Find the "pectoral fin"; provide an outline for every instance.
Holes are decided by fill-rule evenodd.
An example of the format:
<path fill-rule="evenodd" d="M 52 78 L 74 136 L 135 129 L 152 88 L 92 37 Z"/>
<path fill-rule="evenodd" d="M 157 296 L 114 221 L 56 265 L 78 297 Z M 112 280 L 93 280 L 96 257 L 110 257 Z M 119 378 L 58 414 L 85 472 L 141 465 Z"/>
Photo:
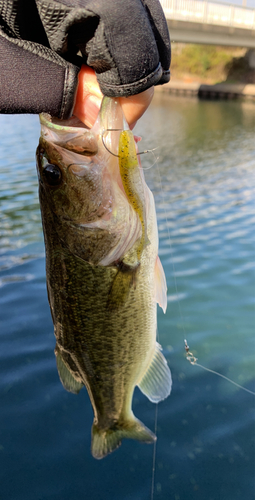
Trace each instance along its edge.
<path fill-rule="evenodd" d="M 156 344 L 154 354 L 150 364 L 147 369 L 143 377 L 138 386 L 143 393 L 147 396 L 150 401 L 156 403 L 167 398 L 171 391 L 172 383 L 171 373 L 166 360 L 161 351 L 161 347 L 157 342 Z"/>
<path fill-rule="evenodd" d="M 130 289 L 132 285 L 133 278 L 131 273 L 123 273 L 119 270 L 114 279 L 110 292 L 107 306 L 111 310 L 117 309 L 125 304 L 129 294 Z"/>
<path fill-rule="evenodd" d="M 118 271 L 112 283 L 109 295 L 108 304 L 109 309 L 117 309 L 125 303 L 128 297 L 131 288 L 136 287 L 136 283 L 137 277 L 139 271 L 140 263 L 137 258 L 137 255 L 135 251 L 131 250 L 125 257 L 122 261 L 117 264 Z"/>
<path fill-rule="evenodd" d="M 157 257 L 155 265 L 155 299 L 158 304 L 159 304 L 165 314 L 167 307 L 167 286 L 166 279 L 163 267 L 160 260 L 158 256 Z"/>
<path fill-rule="evenodd" d="M 83 386 L 83 384 L 77 381 L 73 376 L 64 363 L 62 359 L 61 354 L 56 348 L 55 350 L 56 360 L 59 377 L 62 384 L 65 389 L 69 392 L 71 392 L 77 395 Z"/>

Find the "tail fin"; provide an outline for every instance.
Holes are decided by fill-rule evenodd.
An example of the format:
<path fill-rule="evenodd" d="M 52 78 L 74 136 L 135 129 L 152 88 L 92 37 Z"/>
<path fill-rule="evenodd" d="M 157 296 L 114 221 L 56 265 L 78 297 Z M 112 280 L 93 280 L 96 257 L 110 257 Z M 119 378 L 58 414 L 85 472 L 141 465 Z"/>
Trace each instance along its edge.
<path fill-rule="evenodd" d="M 97 459 L 101 459 L 119 447 L 123 438 L 135 439 L 142 442 L 147 443 L 153 443 L 156 439 L 155 434 L 147 428 L 144 424 L 134 417 L 133 419 L 122 424 L 116 424 L 114 427 L 106 429 L 99 429 L 97 425 L 93 423 L 92 432 L 92 443 L 91 450 L 93 457 Z"/>

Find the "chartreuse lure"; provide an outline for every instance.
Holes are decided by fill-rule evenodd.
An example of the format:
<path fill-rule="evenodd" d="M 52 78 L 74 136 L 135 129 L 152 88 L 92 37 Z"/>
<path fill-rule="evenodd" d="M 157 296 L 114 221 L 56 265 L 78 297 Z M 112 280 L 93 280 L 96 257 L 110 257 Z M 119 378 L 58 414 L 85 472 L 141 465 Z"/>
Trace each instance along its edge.
<path fill-rule="evenodd" d="M 137 257 L 140 262 L 141 255 L 144 248 L 149 242 L 147 234 L 146 219 L 146 205 L 144 193 L 143 181 L 142 174 L 140 169 L 136 152 L 136 147 L 134 137 L 130 130 L 125 130 L 121 132 L 119 142 L 119 163 L 120 173 L 124 189 L 130 204 L 132 205 L 140 220 L 142 228 L 142 235 L 137 250 Z"/>

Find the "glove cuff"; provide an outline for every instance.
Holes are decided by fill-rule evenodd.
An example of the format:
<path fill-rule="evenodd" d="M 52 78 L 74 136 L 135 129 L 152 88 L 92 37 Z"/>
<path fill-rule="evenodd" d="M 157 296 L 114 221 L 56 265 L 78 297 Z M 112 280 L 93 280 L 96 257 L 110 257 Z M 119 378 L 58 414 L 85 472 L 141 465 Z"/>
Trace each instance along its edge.
<path fill-rule="evenodd" d="M 101 90 L 103 94 L 109 97 L 126 97 L 140 93 L 155 85 L 167 83 L 170 79 L 170 71 L 163 71 L 161 64 L 159 63 L 157 67 L 154 71 L 144 78 L 132 83 L 124 84 L 109 84 L 105 81 L 107 78 L 107 72 L 102 74 L 96 74 L 99 85 Z"/>

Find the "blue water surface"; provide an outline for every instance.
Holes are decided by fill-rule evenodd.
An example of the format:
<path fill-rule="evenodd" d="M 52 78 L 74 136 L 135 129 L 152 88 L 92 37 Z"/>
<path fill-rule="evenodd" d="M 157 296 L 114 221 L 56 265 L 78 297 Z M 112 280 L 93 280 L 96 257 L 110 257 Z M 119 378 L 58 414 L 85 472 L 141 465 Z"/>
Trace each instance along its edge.
<path fill-rule="evenodd" d="M 146 115 L 137 126 L 136 133 L 142 135 L 140 150 L 158 147 L 154 154 L 143 155 L 142 159 L 147 181 L 155 196 L 160 240 L 160 255 L 168 281 L 168 309 L 165 315 L 159 310 L 158 321 L 159 340 L 172 371 L 173 387 L 171 397 L 158 405 L 158 415 L 154 498 L 161 500 L 254 500 L 255 435 L 254 430 L 255 397 L 213 374 L 190 364 L 185 358 L 184 337 L 201 365 L 223 374 L 251 391 L 255 391 L 254 335 L 255 325 L 254 305 L 255 285 L 254 232 L 255 210 L 255 105 L 251 102 L 200 102 L 196 99 L 176 98 L 158 94 Z M 53 329 L 46 291 L 44 247 L 37 191 L 35 152 L 39 135 L 38 116 L 0 116 L 0 481 L 0 500 L 150 500 L 153 447 L 125 439 L 118 450 L 103 460 L 97 461 L 90 455 L 90 432 L 93 416 L 89 399 L 85 389 L 77 396 L 66 392 L 59 381 L 55 363 Z M 133 405 L 134 414 L 152 429 L 155 425 L 155 407 L 136 388 Z"/>

